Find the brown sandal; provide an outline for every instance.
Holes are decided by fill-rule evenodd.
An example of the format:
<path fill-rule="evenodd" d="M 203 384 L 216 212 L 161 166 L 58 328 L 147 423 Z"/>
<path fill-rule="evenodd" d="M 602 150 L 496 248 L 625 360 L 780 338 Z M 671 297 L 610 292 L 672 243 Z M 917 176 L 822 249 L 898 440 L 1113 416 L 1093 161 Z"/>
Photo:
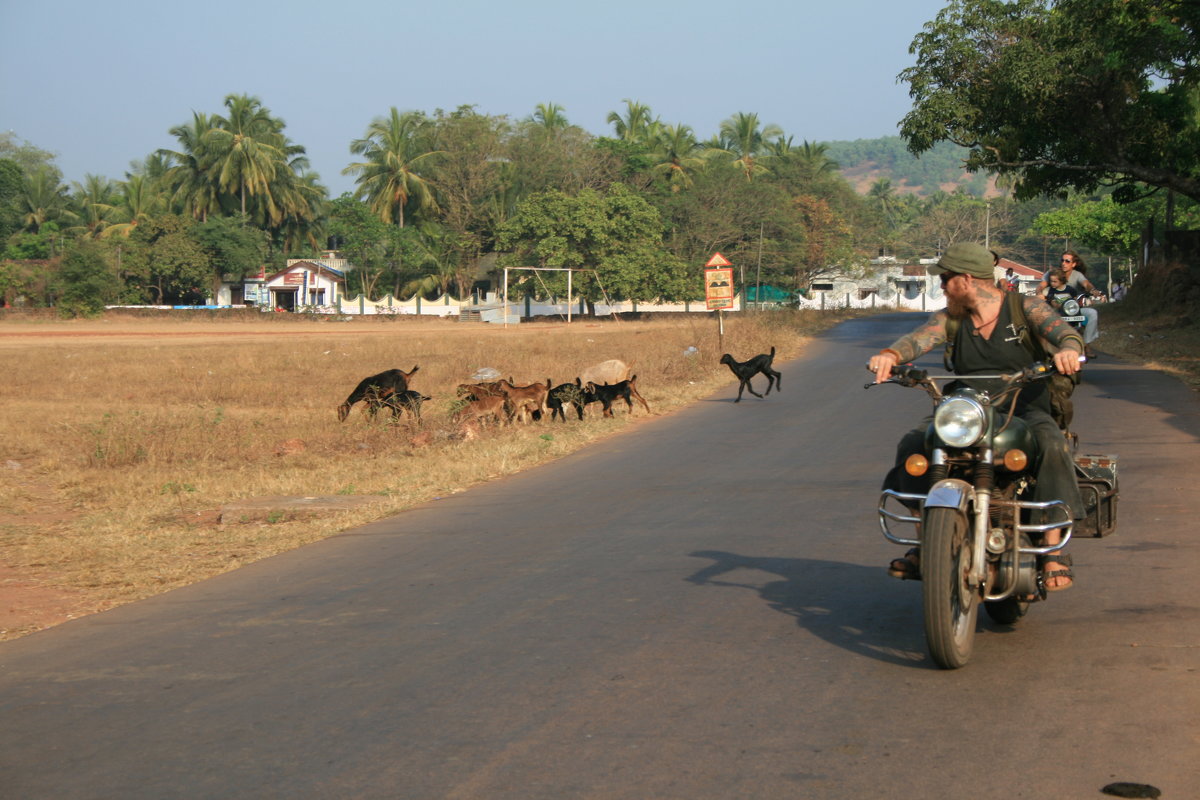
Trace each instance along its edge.
<path fill-rule="evenodd" d="M 1039 558 L 1039 566 L 1042 570 L 1041 577 L 1042 584 L 1047 592 L 1061 591 L 1071 588 L 1074 583 L 1074 573 L 1070 568 L 1073 564 L 1073 560 L 1069 554 L 1062 552 L 1044 555 Z M 1044 566 L 1050 562 L 1061 565 L 1066 568 L 1046 571 Z M 1057 578 L 1067 578 L 1069 582 L 1064 585 L 1050 585 L 1050 581 Z"/>

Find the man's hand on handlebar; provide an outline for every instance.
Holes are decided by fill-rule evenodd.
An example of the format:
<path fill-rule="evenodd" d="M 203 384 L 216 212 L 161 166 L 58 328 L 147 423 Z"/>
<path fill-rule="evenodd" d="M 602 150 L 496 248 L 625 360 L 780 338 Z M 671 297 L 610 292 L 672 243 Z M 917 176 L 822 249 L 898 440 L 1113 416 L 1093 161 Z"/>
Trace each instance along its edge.
<path fill-rule="evenodd" d="M 1082 354 L 1075 350 L 1070 348 L 1063 348 L 1053 355 L 1053 360 L 1056 368 L 1062 375 L 1073 375 L 1081 370 L 1080 358 Z"/>
<path fill-rule="evenodd" d="M 891 376 L 892 370 L 898 363 L 896 356 L 890 352 L 882 352 L 871 357 L 867 366 L 868 370 L 875 374 L 875 383 L 878 384 L 888 380 Z"/>

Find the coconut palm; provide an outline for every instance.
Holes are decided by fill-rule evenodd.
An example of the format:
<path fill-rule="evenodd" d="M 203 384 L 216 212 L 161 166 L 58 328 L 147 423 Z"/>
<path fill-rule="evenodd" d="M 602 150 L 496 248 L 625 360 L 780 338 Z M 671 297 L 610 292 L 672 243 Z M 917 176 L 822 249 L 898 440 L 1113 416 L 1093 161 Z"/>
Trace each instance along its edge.
<path fill-rule="evenodd" d="M 783 138 L 783 130 L 772 123 L 761 128 L 757 114 L 752 113 L 739 112 L 721 123 L 719 136 L 722 150 L 734 157 L 733 163 L 743 171 L 748 179 L 765 172 L 767 168 L 763 161 L 764 157 L 769 158 L 769 138 Z"/>
<path fill-rule="evenodd" d="M 165 210 L 166 203 L 164 196 L 153 179 L 143 174 L 133 174 L 120 184 L 118 197 L 113 207 L 112 222 L 100 232 L 101 238 L 109 238 L 114 236 L 127 237 L 142 223 Z"/>
<path fill-rule="evenodd" d="M 569 123 L 565 115 L 563 107 L 554 103 L 544 104 L 538 103 L 532 118 L 535 123 L 549 130 L 560 130 L 568 127 Z"/>
<path fill-rule="evenodd" d="M 656 134 L 652 154 L 655 161 L 652 171 L 666 177 L 668 184 L 673 192 L 678 192 L 682 188 L 692 185 L 692 174 L 702 168 L 705 162 L 703 155 L 705 148 L 696 139 L 692 127 L 682 124 L 676 125 L 655 125 L 654 130 Z"/>
<path fill-rule="evenodd" d="M 206 221 L 210 215 L 218 212 L 220 208 L 220 192 L 218 174 L 208 143 L 208 135 L 215 124 L 208 114 L 193 112 L 192 123 L 172 127 L 168 132 L 179 141 L 179 150 L 160 149 L 155 154 L 168 165 L 162 180 L 172 202 L 177 210 L 200 221 Z"/>
<path fill-rule="evenodd" d="M 242 214 L 247 214 L 247 196 L 265 196 L 265 201 L 271 204 L 270 189 L 278 171 L 285 164 L 284 139 L 281 133 L 284 123 L 273 118 L 258 98 L 244 95 L 230 95 L 225 98 L 226 116 L 217 115 L 212 118 L 213 126 L 206 134 L 206 143 L 218 172 L 218 184 L 221 191 L 234 192 L 238 195 Z"/>
<path fill-rule="evenodd" d="M 73 214 L 67 207 L 67 199 L 60 183 L 58 171 L 49 165 L 39 165 L 24 176 L 21 192 L 17 199 L 21 223 L 24 228 L 35 233 L 47 222 L 73 218 Z"/>
<path fill-rule="evenodd" d="M 117 195 L 117 187 L 109 178 L 91 174 L 85 174 L 83 183 L 74 182 L 71 202 L 72 210 L 79 224 L 66 229 L 68 233 L 97 239 L 113 220 Z"/>
<path fill-rule="evenodd" d="M 606 121 L 613 125 L 617 138 L 631 142 L 645 142 L 647 138 L 654 120 L 651 110 L 648 106 L 631 100 L 627 98 L 623 101 L 626 105 L 626 112 L 624 117 L 616 111 L 611 111 L 607 116 Z"/>
<path fill-rule="evenodd" d="M 431 185 L 421 173 L 422 168 L 432 167 L 432 160 L 441 153 L 433 147 L 432 125 L 421 112 L 400 112 L 392 106 L 389 116 L 376 118 L 368 127 L 365 136 L 352 142 L 350 148 L 352 153 L 363 156 L 365 160 L 351 164 L 343 170 L 343 174 L 358 174 L 355 198 L 368 200 L 371 209 L 382 221 L 404 227 L 406 207 L 413 201 L 419 209 L 431 209 L 436 206 Z"/>

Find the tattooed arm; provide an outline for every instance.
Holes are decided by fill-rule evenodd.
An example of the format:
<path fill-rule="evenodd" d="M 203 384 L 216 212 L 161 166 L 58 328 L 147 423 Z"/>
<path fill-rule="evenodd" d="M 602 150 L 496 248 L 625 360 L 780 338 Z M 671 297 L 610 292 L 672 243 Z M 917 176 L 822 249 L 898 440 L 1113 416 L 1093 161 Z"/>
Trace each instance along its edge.
<path fill-rule="evenodd" d="M 1078 354 L 1084 351 L 1083 339 L 1079 332 L 1062 319 L 1047 303 L 1037 298 L 1026 296 L 1022 299 L 1026 316 L 1040 337 L 1058 349 L 1074 349 Z"/>
<path fill-rule="evenodd" d="M 945 329 L 946 313 L 936 312 L 930 316 L 920 328 L 902 337 L 880 353 L 871 357 L 868 363 L 868 369 L 876 374 L 876 384 L 888 379 L 893 368 L 899 364 L 911 361 L 929 351 L 946 340 Z"/>
<path fill-rule="evenodd" d="M 1067 323 L 1046 303 L 1036 298 L 1023 297 L 1023 308 L 1026 316 L 1038 335 L 1057 349 L 1052 356 L 1055 366 L 1061 374 L 1071 375 L 1080 371 L 1080 356 L 1084 350 L 1082 335 Z"/>

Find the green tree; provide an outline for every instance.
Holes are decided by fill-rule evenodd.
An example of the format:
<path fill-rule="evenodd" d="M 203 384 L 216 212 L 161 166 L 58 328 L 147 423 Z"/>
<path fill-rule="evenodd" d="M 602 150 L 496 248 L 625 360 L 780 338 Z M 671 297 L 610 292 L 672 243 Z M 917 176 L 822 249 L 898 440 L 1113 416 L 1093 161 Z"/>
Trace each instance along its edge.
<path fill-rule="evenodd" d="M 419 210 L 435 210 L 434 196 L 429 182 L 423 173 L 439 153 L 433 144 L 433 126 L 423 113 L 412 111 L 402 113 L 392 106 L 388 117 L 378 117 L 370 123 L 364 137 L 351 143 L 350 149 L 353 154 L 365 157 L 363 161 L 352 163 L 343 170 L 343 174 L 358 175 L 356 197 L 367 200 L 375 213 L 386 223 L 393 223 L 398 227 L 404 227 L 406 209 L 411 203 Z"/>
<path fill-rule="evenodd" d="M 148 290 L 153 293 L 154 303 L 199 303 L 209 296 L 212 271 L 211 256 L 192 234 L 195 222 L 186 217 L 168 214 L 146 221 L 131 234 L 130 240 L 135 249 L 129 259 L 140 259 Z"/>
<path fill-rule="evenodd" d="M 68 208 L 68 201 L 64 189 L 59 182 L 59 174 L 56 168 L 49 165 L 41 165 L 24 176 L 22 191 L 18 198 L 17 209 L 22 226 L 26 230 L 36 233 L 46 223 L 67 220 L 72 216 Z"/>
<path fill-rule="evenodd" d="M 1142 185 L 1165 188 L 1200 201 L 1200 123 L 1196 60 L 1200 22 L 1200 4 L 1185 0 L 952 0 L 912 42 L 916 64 L 899 75 L 909 85 L 915 106 L 903 119 L 901 132 L 913 153 L 922 153 L 943 140 L 969 148 L 968 168 L 1018 176 L 1017 198 L 1075 189 L 1089 194 L 1102 184 L 1116 185 L 1119 202 L 1143 193 Z"/>
<path fill-rule="evenodd" d="M 117 295 L 117 280 L 109 259 L 109 253 L 101 244 L 87 239 L 76 240 L 63 256 L 58 276 L 59 312 L 65 316 L 93 316 L 103 312 L 105 304 Z"/>
<path fill-rule="evenodd" d="M 554 103 L 543 104 L 539 103 L 532 117 L 533 122 L 544 128 L 552 130 L 562 130 L 567 128 L 570 124 L 566 116 L 563 107 Z"/>
<path fill-rule="evenodd" d="M 189 236 L 201 246 L 207 255 L 212 271 L 211 279 L 212 295 L 216 296 L 223 281 L 241 282 L 249 275 L 256 274 L 263 264 L 268 252 L 268 240 L 265 232 L 248 224 L 236 217 L 215 217 L 205 222 L 191 226 Z"/>
<path fill-rule="evenodd" d="M 685 297 L 689 289 L 684 264 L 662 246 L 663 221 L 655 208 L 625 186 L 615 183 L 605 194 L 588 189 L 573 197 L 553 190 L 530 197 L 500 232 L 500 246 L 508 251 L 501 259 L 501 265 L 577 268 L 591 270 L 592 280 L 577 278 L 573 285 L 591 302 L 612 299 L 650 300 L 659 297 L 673 299 Z M 560 295 L 565 294 L 566 278 L 544 277 L 536 285 L 544 284 Z"/>
<path fill-rule="evenodd" d="M 14 160 L 6 158 L 0 158 L 0 246 L 19 229 L 21 214 L 19 208 L 23 179 L 20 165 Z"/>

